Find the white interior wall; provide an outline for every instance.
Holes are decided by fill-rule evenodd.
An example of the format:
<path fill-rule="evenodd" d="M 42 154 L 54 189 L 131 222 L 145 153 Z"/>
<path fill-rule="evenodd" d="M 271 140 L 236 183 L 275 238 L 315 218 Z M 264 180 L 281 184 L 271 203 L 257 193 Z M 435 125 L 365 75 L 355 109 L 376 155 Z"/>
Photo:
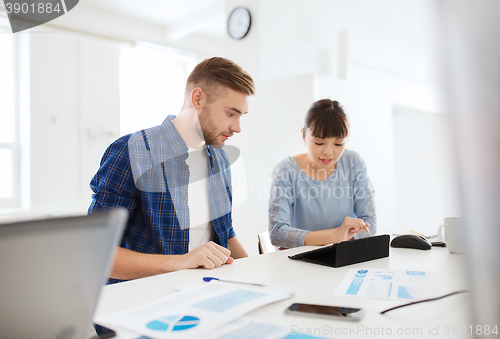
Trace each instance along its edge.
<path fill-rule="evenodd" d="M 238 63 L 255 78 L 258 94 L 251 101 L 250 112 L 242 121 L 243 132 L 230 142 L 241 149 L 246 171 L 249 196 L 246 202 L 234 212 L 234 226 L 248 253 L 257 254 L 256 235 L 267 228 L 267 203 L 270 171 L 280 159 L 304 151 L 299 133 L 306 110 L 314 100 L 326 97 L 339 100 L 350 115 L 352 130 L 349 146 L 363 154 L 376 189 L 380 230 L 388 232 L 406 232 L 395 222 L 394 155 L 392 113 L 395 104 L 427 112 L 438 112 L 433 74 L 430 68 L 430 34 L 427 26 L 426 1 L 407 1 L 386 0 L 375 3 L 368 0 L 344 1 L 315 0 L 310 2 L 278 0 L 274 1 L 226 0 L 227 15 L 235 6 L 246 6 L 252 12 L 252 30 L 241 42 L 226 38 L 213 38 L 197 33 L 178 39 L 170 39 L 165 28 L 121 15 L 81 6 L 53 22 L 58 25 L 129 42 L 144 41 L 187 50 L 198 54 L 200 59 L 215 55 L 228 57 Z M 32 61 L 33 92 L 32 172 L 33 208 L 41 210 L 85 210 L 90 200 L 89 182 L 96 169 L 105 147 L 117 137 L 111 132 L 119 127 L 118 68 L 118 51 L 111 41 L 69 34 L 53 33 L 34 35 L 31 54 L 36 60 Z M 89 130 L 102 131 L 99 137 L 89 138 Z M 60 93 L 68 93 L 65 98 L 58 98 Z M 64 187 L 56 187 L 63 178 Z"/>
<path fill-rule="evenodd" d="M 397 107 L 393 112 L 394 158 L 395 166 L 394 193 L 397 198 L 395 202 L 394 217 L 397 224 L 404 225 L 408 229 L 416 230 L 426 235 L 437 234 L 436 230 L 446 217 L 461 217 L 456 198 L 458 194 L 455 184 L 457 179 L 452 165 L 453 161 L 450 141 L 449 122 L 444 115 L 418 111 L 404 107 Z"/>
<path fill-rule="evenodd" d="M 71 209 L 77 201 L 76 196 L 78 189 L 77 171 L 78 157 L 78 139 L 76 131 L 78 122 L 76 113 L 78 108 L 77 82 L 78 78 L 78 45 L 72 41 L 71 37 L 60 34 L 41 34 L 31 36 L 31 139 L 31 207 L 33 211 L 60 210 Z"/>
<path fill-rule="evenodd" d="M 78 197 L 79 207 L 87 209 L 91 201 L 91 191 L 89 187 L 89 182 L 99 167 L 99 163 L 104 151 L 111 142 L 118 138 L 119 134 L 120 109 L 119 94 L 119 46 L 92 39 L 78 39 L 79 49 L 79 108 L 77 113 L 79 121 L 78 125 L 79 147 L 78 179 L 79 185 Z"/>
<path fill-rule="evenodd" d="M 241 134 L 230 139 L 232 144 L 240 149 L 246 172 L 248 192 L 248 196 L 244 204 L 234 211 L 233 224 L 236 232 L 249 254 L 257 254 L 257 234 L 268 229 L 268 203 L 271 181 L 271 173 L 275 165 L 281 160 L 304 150 L 300 132 L 303 122 L 303 113 L 314 99 L 315 76 L 305 74 L 291 77 L 260 82 L 257 89 L 258 94 L 251 104 L 249 113 L 241 119 L 242 130 Z"/>
<path fill-rule="evenodd" d="M 30 144 L 31 166 L 31 189 L 29 202 L 32 212 L 49 213 L 84 213 L 90 204 L 91 199 L 89 185 L 90 180 L 98 168 L 100 159 L 107 145 L 119 136 L 118 59 L 119 51 L 108 43 L 72 34 L 58 32 L 47 34 L 32 34 L 30 38 L 31 114 L 31 140 Z"/>

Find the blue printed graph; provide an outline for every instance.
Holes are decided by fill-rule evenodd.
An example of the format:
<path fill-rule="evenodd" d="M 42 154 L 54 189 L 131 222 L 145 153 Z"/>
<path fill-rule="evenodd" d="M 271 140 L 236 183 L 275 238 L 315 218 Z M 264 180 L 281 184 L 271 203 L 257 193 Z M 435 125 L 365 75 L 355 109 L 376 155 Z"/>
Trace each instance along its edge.
<path fill-rule="evenodd" d="M 358 293 L 361 286 L 364 280 L 364 278 L 354 278 L 351 283 L 346 293 L 347 294 L 351 295 L 355 295 Z"/>
<path fill-rule="evenodd" d="M 150 322 L 146 325 L 146 328 L 157 331 L 164 331 L 162 332 L 170 331 L 174 332 L 178 331 L 182 331 L 190 329 L 198 325 L 200 320 L 197 317 L 185 315 L 184 316 L 180 315 L 176 315 L 172 316 L 164 317 Z"/>
<path fill-rule="evenodd" d="M 416 299 L 413 294 L 414 287 L 413 290 L 411 287 L 405 286 L 399 286 L 398 291 L 398 298 L 411 299 Z"/>
<path fill-rule="evenodd" d="M 365 277 L 368 271 L 369 270 L 358 270 L 356 274 L 356 277 L 360 278 Z"/>
<path fill-rule="evenodd" d="M 375 280 L 376 277 L 378 281 L 379 279 L 386 280 L 393 280 L 394 276 L 394 272 L 388 271 L 381 272 L 377 271 L 373 273 L 375 278 L 372 278 L 372 280 Z"/>
<path fill-rule="evenodd" d="M 267 296 L 267 294 L 244 290 L 236 290 L 231 292 L 205 300 L 204 300 L 192 306 L 201 309 L 219 313 L 222 313 L 233 307 L 234 307 L 242 303 L 248 302 L 262 297 Z"/>
<path fill-rule="evenodd" d="M 425 272 L 417 271 L 407 271 L 406 274 L 409 275 L 421 276 L 425 276 Z"/>

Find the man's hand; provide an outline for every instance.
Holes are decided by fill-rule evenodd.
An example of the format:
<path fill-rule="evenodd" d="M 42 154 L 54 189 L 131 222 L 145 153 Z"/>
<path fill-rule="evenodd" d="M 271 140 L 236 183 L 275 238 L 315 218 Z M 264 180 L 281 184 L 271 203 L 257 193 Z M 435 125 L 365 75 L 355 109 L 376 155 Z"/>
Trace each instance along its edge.
<path fill-rule="evenodd" d="M 174 255 L 152 254 L 141 253 L 120 247 L 117 248 L 114 265 L 110 277 L 116 279 L 130 280 L 149 276 L 171 272 L 183 269 L 202 267 L 210 269 L 226 264 L 231 264 L 234 260 L 230 257 L 231 251 L 211 241 L 184 255 Z"/>
<path fill-rule="evenodd" d="M 178 256 L 179 264 L 178 270 L 182 269 L 186 269 L 202 267 L 207 269 L 211 269 L 222 266 L 224 264 L 231 264 L 234 260 L 230 256 L 231 252 L 227 249 L 211 241 L 209 241 L 203 245 L 191 251 L 186 254 Z"/>

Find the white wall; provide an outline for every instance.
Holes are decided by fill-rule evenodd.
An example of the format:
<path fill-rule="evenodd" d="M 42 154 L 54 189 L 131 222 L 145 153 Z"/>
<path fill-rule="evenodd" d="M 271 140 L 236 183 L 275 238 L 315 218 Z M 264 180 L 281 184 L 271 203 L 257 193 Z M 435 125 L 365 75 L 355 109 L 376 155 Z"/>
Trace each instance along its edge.
<path fill-rule="evenodd" d="M 259 82 L 257 90 L 259 94 L 251 104 L 249 113 L 241 119 L 242 133 L 231 139 L 231 144 L 239 148 L 244 162 L 247 179 L 248 197 L 244 204 L 235 210 L 233 224 L 236 232 L 248 252 L 252 254 L 257 254 L 257 234 L 268 229 L 268 202 L 271 180 L 271 173 L 275 165 L 284 158 L 304 150 L 300 132 L 303 122 L 303 113 L 314 99 L 315 76 L 309 75 L 300 75 L 286 78 Z"/>
<path fill-rule="evenodd" d="M 89 182 L 99 165 L 100 158 L 108 144 L 119 136 L 118 59 L 118 50 L 108 43 L 101 42 L 72 34 L 58 33 L 34 34 L 30 35 L 31 117 L 31 188 L 29 204 L 32 212 L 54 213 L 85 212 L 91 201 Z"/>
<path fill-rule="evenodd" d="M 410 229 L 417 230 L 426 235 L 436 234 L 436 228 L 443 223 L 445 217 L 462 217 L 457 205 L 458 190 L 455 184 L 457 180 L 453 166 L 453 158 L 451 150 L 449 127 L 449 122 L 444 115 L 417 111 L 399 106 L 394 111 L 393 115 L 395 176 L 394 181 L 395 204 L 394 215 L 396 223 Z"/>
<path fill-rule="evenodd" d="M 240 147 L 245 166 L 249 196 L 245 203 L 234 212 L 234 226 L 249 254 L 257 254 L 257 234 L 267 228 L 267 205 L 270 172 L 279 159 L 305 151 L 299 133 L 306 110 L 313 101 L 325 97 L 339 100 L 349 114 L 352 127 L 349 147 L 359 151 L 366 160 L 375 188 L 380 231 L 385 232 L 408 232 L 409 226 L 400 223 L 396 208 L 393 111 L 395 107 L 404 107 L 422 112 L 440 112 L 432 67 L 432 46 L 427 1 L 367 0 L 260 1 L 242 0 L 226 0 L 226 14 L 239 5 L 248 7 L 252 14 L 252 30 L 241 42 L 227 37 L 215 38 L 196 33 L 177 40 L 170 39 L 164 27 L 104 11 L 95 11 L 83 4 L 53 22 L 57 25 L 95 35 L 103 35 L 132 44 L 137 41 L 151 42 L 197 53 L 200 59 L 215 55 L 227 57 L 238 63 L 255 78 L 258 94 L 252 99 L 249 114 L 242 119 L 242 134 L 232 139 L 231 144 Z M 118 52 L 112 41 L 72 34 L 51 33 L 32 35 L 32 146 L 32 208 L 42 210 L 85 210 L 90 200 L 89 182 L 96 169 L 104 149 L 117 135 L 105 131 L 119 129 Z M 90 137 L 89 130 L 105 132 L 102 137 Z M 454 197 L 445 192 L 442 198 L 453 201 Z M 405 136 L 405 130 L 397 130 L 397 136 Z M 439 167 L 445 172 L 448 166 Z M 415 206 L 415 213 L 422 212 Z"/>

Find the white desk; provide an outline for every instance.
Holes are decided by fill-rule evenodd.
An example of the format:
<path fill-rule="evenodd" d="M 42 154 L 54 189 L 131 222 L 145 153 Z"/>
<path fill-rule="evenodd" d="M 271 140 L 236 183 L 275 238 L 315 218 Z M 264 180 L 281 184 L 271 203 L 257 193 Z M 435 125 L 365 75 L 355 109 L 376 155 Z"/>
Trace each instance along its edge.
<path fill-rule="evenodd" d="M 296 294 L 293 298 L 272 304 L 252 312 L 246 315 L 256 320 L 278 323 L 296 332 L 300 330 L 313 334 L 340 338 L 371 337 L 385 338 L 390 330 L 393 337 L 416 338 L 466 338 L 470 335 L 453 335 L 452 326 L 461 326 L 461 331 L 465 331 L 465 327 L 474 326 L 469 319 L 469 309 L 468 294 L 460 294 L 436 301 L 418 304 L 380 315 L 380 311 L 404 303 L 399 301 L 334 296 L 335 290 L 351 267 L 357 267 L 433 271 L 437 272 L 441 294 L 445 294 L 458 290 L 469 289 L 461 266 L 465 259 L 463 255 L 451 254 L 444 248 L 437 248 L 427 251 L 391 248 L 390 257 L 340 268 L 334 268 L 288 259 L 288 255 L 295 254 L 315 247 L 304 247 L 236 260 L 234 263 L 210 271 L 202 269 L 186 270 L 145 278 L 104 287 L 101 295 L 96 314 L 103 315 L 151 302 L 175 292 L 174 286 L 201 281 L 203 276 L 224 277 L 236 277 L 241 281 L 256 282 L 271 286 L 293 290 Z M 284 311 L 292 302 L 300 302 L 364 308 L 367 315 L 359 322 L 355 323 L 319 318 L 285 315 Z M 397 330 L 405 332 L 397 336 Z"/>

